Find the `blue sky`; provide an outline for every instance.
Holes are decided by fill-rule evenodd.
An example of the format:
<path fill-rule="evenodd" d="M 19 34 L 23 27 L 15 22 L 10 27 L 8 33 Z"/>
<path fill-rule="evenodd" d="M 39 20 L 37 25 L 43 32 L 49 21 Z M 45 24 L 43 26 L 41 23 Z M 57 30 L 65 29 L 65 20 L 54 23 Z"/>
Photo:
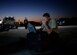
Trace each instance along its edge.
<path fill-rule="evenodd" d="M 76 1 L 72 0 L 74 1 L 70 0 L 0 0 L 0 16 L 9 16 L 22 17 L 29 17 L 27 18 L 32 17 L 42 17 L 43 13 L 47 12 L 51 14 L 52 17 L 58 17 L 56 16 L 67 17 L 75 17 L 77 14 L 77 8 L 76 4 L 77 6 Z"/>

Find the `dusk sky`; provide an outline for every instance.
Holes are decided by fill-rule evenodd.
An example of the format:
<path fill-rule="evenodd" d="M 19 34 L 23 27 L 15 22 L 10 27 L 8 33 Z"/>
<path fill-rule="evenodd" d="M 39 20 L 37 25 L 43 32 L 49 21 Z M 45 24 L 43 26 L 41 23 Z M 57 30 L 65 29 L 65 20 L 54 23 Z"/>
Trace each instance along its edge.
<path fill-rule="evenodd" d="M 20 17 L 24 18 L 25 17 L 30 18 L 31 17 L 35 18 L 33 17 L 38 17 L 38 18 L 42 17 L 43 13 L 48 12 L 46 13 L 50 13 L 51 17 L 60 17 L 58 16 L 63 17 L 77 17 L 77 2 L 73 0 L 0 0 L 0 18 L 6 16 L 15 16 L 16 18 Z"/>

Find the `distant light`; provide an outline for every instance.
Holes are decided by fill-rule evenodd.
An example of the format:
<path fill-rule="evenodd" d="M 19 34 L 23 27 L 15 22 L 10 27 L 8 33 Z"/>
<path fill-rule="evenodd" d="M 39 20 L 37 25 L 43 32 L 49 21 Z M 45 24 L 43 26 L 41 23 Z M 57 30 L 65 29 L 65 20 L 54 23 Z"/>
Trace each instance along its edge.
<path fill-rule="evenodd" d="M 62 25 L 62 22 L 60 22 L 59 25 Z"/>
<path fill-rule="evenodd" d="M 2 20 L 1 19 L 0 24 L 2 24 Z"/>
<path fill-rule="evenodd" d="M 65 23 L 65 21 L 61 22 L 64 23 Z"/>
<path fill-rule="evenodd" d="M 60 21 L 56 22 L 59 23 L 59 22 Z"/>

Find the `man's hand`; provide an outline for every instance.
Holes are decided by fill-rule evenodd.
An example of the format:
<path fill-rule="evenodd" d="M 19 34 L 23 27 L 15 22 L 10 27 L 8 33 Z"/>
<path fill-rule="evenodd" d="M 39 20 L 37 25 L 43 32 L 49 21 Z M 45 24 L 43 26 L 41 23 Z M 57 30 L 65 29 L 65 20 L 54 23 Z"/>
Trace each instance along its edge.
<path fill-rule="evenodd" d="M 46 21 L 42 21 L 42 23 L 45 27 L 46 25 Z"/>
<path fill-rule="evenodd" d="M 51 33 L 52 31 L 52 29 L 48 28 L 47 24 L 46 26 L 46 21 L 42 21 L 42 25 L 43 24 L 45 29 L 46 29 L 48 33 Z"/>

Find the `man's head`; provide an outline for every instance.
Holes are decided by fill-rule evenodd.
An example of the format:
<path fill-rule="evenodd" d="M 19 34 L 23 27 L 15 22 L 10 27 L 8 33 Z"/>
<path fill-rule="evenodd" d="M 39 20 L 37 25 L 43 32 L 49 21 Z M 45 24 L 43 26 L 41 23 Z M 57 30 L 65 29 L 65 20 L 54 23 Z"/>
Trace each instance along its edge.
<path fill-rule="evenodd" d="M 46 21 L 50 20 L 50 14 L 48 13 L 44 13 L 43 16 L 45 20 Z"/>

